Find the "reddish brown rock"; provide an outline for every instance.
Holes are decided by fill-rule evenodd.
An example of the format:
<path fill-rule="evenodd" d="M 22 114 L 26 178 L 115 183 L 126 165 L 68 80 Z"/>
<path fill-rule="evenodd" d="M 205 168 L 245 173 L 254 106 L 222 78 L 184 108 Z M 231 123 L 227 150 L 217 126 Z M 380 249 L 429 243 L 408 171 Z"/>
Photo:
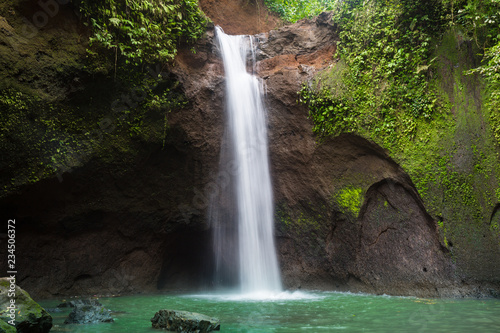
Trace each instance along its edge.
<path fill-rule="evenodd" d="M 199 3 L 201 8 L 208 17 L 217 25 L 221 26 L 227 34 L 237 35 L 238 34 L 256 34 L 277 28 L 282 23 L 278 16 L 268 11 L 263 0 L 201 0 Z"/>

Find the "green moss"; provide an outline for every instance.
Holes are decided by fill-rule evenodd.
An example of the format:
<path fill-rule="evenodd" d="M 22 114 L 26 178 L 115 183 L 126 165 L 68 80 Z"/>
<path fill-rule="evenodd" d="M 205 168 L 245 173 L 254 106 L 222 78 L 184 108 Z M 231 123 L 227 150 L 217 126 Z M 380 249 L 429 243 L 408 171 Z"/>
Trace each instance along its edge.
<path fill-rule="evenodd" d="M 16 332 L 16 328 L 10 325 L 6 322 L 1 319 L 0 320 L 0 332 L 9 333 L 14 333 Z"/>
<path fill-rule="evenodd" d="M 318 231 L 320 228 L 320 224 L 314 217 L 306 216 L 302 211 L 297 218 L 295 220 L 295 225 L 299 227 L 300 229 L 313 230 Z"/>
<path fill-rule="evenodd" d="M 162 27 L 162 31 L 180 28 L 161 41 L 172 42 L 169 56 L 162 57 L 153 44 L 142 45 L 150 51 L 149 55 L 132 61 L 142 66 L 135 66 L 120 56 L 117 61 L 106 52 L 90 58 L 86 52 L 88 45 L 85 39 L 91 32 L 82 28 L 76 16 L 72 15 L 64 28 L 57 26 L 61 20 L 52 21 L 51 25 L 25 43 L 16 36 L 0 35 L 0 62 L 8 63 L 13 66 L 0 66 L 0 149 L 2 155 L 0 185 L 1 197 L 23 185 L 54 177 L 60 178 L 65 172 L 71 172 L 95 158 L 107 163 L 116 164 L 114 158 L 119 154 L 132 160 L 141 150 L 141 143 L 165 145 L 169 130 L 167 115 L 171 110 L 183 108 L 187 102 L 177 81 L 164 72 L 161 66 L 147 66 L 146 61 L 160 58 L 162 62 L 174 56 L 178 41 L 194 40 L 201 35 L 205 20 L 195 1 L 185 0 L 175 4 L 176 9 L 182 11 L 184 21 L 179 21 L 179 11 L 167 13 L 160 11 L 156 17 L 140 17 L 145 13 L 137 12 L 137 16 L 130 18 L 135 28 L 154 20 L 155 26 L 151 29 L 157 29 L 159 21 L 165 19 L 165 15 L 174 15 L 175 26 Z M 15 31 L 21 31 L 25 24 L 12 9 L 22 12 L 24 3 L 17 0 L 5 0 L 0 6 L 0 16 L 4 17 Z M 126 48 L 129 41 L 116 27 L 107 27 L 116 33 L 117 40 Z M 103 6 L 85 1 L 73 1 L 74 5 L 92 5 L 98 11 Z M 108 0 L 107 5 L 117 5 L 120 13 L 124 5 Z M 133 6 L 147 6 L 150 2 L 141 0 Z M 61 15 L 65 15 L 70 7 L 60 6 Z M 109 18 L 108 12 L 99 18 L 105 20 Z M 163 6 L 157 0 L 154 5 Z"/>
<path fill-rule="evenodd" d="M 489 237 L 484 226 L 489 226 L 491 213 L 499 201 L 500 169 L 498 161 L 499 155 L 484 106 L 485 92 L 481 80 L 476 76 L 463 74 L 475 60 L 471 59 L 467 44 L 460 42 L 463 37 L 459 31 L 453 29 L 444 34 L 443 43 L 436 49 L 437 63 L 436 75 L 438 84 L 436 88 L 440 97 L 449 107 L 449 111 L 427 124 L 420 125 L 414 140 L 403 141 L 399 147 L 391 148 L 391 153 L 410 175 L 423 199 L 427 210 L 439 221 L 438 225 L 446 245 L 452 240 L 456 247 L 466 247 L 474 244 L 489 243 L 482 240 Z M 500 234 L 497 227 L 491 225 L 489 229 L 497 238 Z"/>
<path fill-rule="evenodd" d="M 343 188 L 334 195 L 335 200 L 338 205 L 342 211 L 342 212 L 346 214 L 350 214 L 356 217 L 358 216 L 364 197 L 363 189 L 361 188 L 350 186 L 348 186 Z"/>
<path fill-rule="evenodd" d="M 18 311 L 16 315 L 16 323 L 24 321 L 38 320 L 38 318 L 46 317 L 50 317 L 46 311 L 37 303 L 34 301 L 26 291 L 16 286 L 16 291 L 15 296 L 16 304 Z M 6 287 L 4 280 L 0 286 L 0 289 L 6 288 L 0 292 L 6 294 L 6 289 L 10 287 L 8 282 Z M 4 313 L 0 313 L 0 319 L 8 320 Z"/>
<path fill-rule="evenodd" d="M 4 195 L 24 184 L 33 183 L 49 177 L 58 177 L 61 181 L 61 175 L 82 166 L 96 156 L 104 162 L 114 163 L 113 159 L 118 154 L 127 154 L 132 157 L 139 153 L 138 142 L 145 142 L 165 145 L 165 140 L 168 135 L 167 115 L 172 110 L 182 108 L 188 103 L 178 82 L 167 77 L 156 77 L 138 72 L 126 74 L 136 76 L 136 80 L 118 89 L 112 83 L 106 88 L 109 96 L 122 96 L 117 100 L 109 99 L 93 100 L 92 91 L 83 91 L 70 101 L 65 100 L 55 101 L 12 88 L 0 90 L 0 151 L 4 157 L 0 163 L 3 173 L 1 179 L 1 189 Z M 133 99 L 136 95 L 141 97 Z"/>
<path fill-rule="evenodd" d="M 324 223 L 327 219 L 328 209 L 324 206 L 313 205 L 313 203 L 308 203 L 305 207 L 301 207 L 301 209 L 295 210 L 290 209 L 287 205 L 278 205 L 276 209 L 275 216 L 278 228 L 285 233 L 290 233 L 301 236 L 308 236 L 319 232 L 325 224 Z"/>
<path fill-rule="evenodd" d="M 334 12 L 334 22 L 338 24 L 340 40 L 336 56 L 341 59 L 334 68 L 326 70 L 322 75 L 317 76 L 314 82 L 304 85 L 299 93 L 299 102 L 309 106 L 310 116 L 314 123 L 314 131 L 320 138 L 347 132 L 353 132 L 371 139 L 387 148 L 398 147 L 403 140 L 415 138 L 419 127 L 424 122 L 429 122 L 439 117 L 445 110 L 434 86 L 435 82 L 427 80 L 434 65 L 435 59 L 429 56 L 432 49 L 431 44 L 436 35 L 442 28 L 440 4 L 426 2 L 425 6 L 418 2 L 395 1 L 390 3 L 372 1 L 368 2 L 340 3 L 340 9 Z"/>

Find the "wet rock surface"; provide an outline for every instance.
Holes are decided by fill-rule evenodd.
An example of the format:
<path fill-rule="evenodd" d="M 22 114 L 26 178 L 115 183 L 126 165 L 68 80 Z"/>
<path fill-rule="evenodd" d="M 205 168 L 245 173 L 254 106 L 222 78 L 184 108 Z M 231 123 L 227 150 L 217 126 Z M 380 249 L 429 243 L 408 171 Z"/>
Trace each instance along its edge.
<path fill-rule="evenodd" d="M 52 318 L 49 313 L 33 300 L 27 292 L 15 284 L 15 280 L 7 278 L 0 278 L 0 320 L 6 323 L 11 322 L 15 322 L 15 331 L 25 333 L 44 333 L 49 332 L 52 327 Z M 2 323 L 1 328 L 8 332 L 9 332 L 8 326 L 13 327 L 10 325 L 6 326 Z M 9 309 L 14 305 L 15 309 Z M 16 301 L 13 305 L 11 300 Z"/>
<path fill-rule="evenodd" d="M 89 305 L 94 306 L 102 306 L 102 304 L 96 300 L 94 299 L 77 299 L 75 300 L 67 301 L 65 300 L 58 304 L 57 308 L 73 308 L 77 306 Z"/>
<path fill-rule="evenodd" d="M 104 322 L 112 322 L 115 320 L 110 316 L 110 311 L 103 306 L 96 300 L 89 299 L 87 300 L 78 300 L 69 302 L 68 307 L 74 308 L 68 316 L 64 323 L 67 324 L 94 324 Z"/>
<path fill-rule="evenodd" d="M 14 326 L 10 325 L 6 322 L 0 319 L 0 333 L 14 333 L 16 332 L 16 328 Z"/>
<path fill-rule="evenodd" d="M 169 310 L 159 310 L 151 320 L 153 328 L 160 329 L 164 329 L 170 331 L 182 333 L 196 332 L 201 333 L 216 331 L 220 331 L 220 320 L 212 317 L 197 313 L 185 311 Z"/>
<path fill-rule="evenodd" d="M 199 4 L 204 13 L 217 25 L 221 26 L 227 34 L 237 35 L 238 34 L 255 34 L 271 30 L 282 24 L 278 16 L 268 11 L 263 0 L 248 1 L 244 0 L 200 0 Z"/>

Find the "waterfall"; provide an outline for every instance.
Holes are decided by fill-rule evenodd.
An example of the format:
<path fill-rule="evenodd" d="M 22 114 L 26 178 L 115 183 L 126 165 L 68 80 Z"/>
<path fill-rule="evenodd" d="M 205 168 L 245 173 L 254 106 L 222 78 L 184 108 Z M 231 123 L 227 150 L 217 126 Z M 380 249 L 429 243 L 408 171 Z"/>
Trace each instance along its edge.
<path fill-rule="evenodd" d="M 227 142 L 227 157 L 221 160 L 221 164 L 229 163 L 233 164 L 231 178 L 233 187 L 228 189 L 224 201 L 227 207 L 234 208 L 235 212 L 231 214 L 221 213 L 222 209 L 212 209 L 211 219 L 222 219 L 223 215 L 230 216 L 230 220 L 221 226 L 221 221 L 211 221 L 215 227 L 214 240 L 216 252 L 216 264 L 220 271 L 231 272 L 231 267 L 224 269 L 219 266 L 240 266 L 236 271 L 242 293 L 281 292 L 281 281 L 274 241 L 273 201 L 268 152 L 266 112 L 262 101 L 263 89 L 261 81 L 247 72 L 247 58 L 251 52 L 252 67 L 255 63 L 252 36 L 231 36 L 224 33 L 221 28 L 217 26 L 216 34 L 223 60 L 226 80 L 226 99 L 227 119 L 226 136 Z M 237 254 L 231 253 L 237 249 Z"/>

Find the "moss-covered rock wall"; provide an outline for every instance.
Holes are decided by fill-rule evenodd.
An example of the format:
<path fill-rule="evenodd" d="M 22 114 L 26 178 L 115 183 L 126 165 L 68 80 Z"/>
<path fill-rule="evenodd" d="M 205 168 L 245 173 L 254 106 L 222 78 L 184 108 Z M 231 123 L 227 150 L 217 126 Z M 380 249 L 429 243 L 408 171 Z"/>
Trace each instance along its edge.
<path fill-rule="evenodd" d="M 451 250 L 460 272 L 475 279 L 498 280 L 500 273 L 500 230 L 494 217 L 500 197 L 500 173 L 499 150 L 491 130 L 489 111 L 484 104 L 486 94 L 482 80 L 476 75 L 465 75 L 466 71 L 477 66 L 479 59 L 475 56 L 479 52 L 473 40 L 466 40 L 459 29 L 451 29 L 444 34 L 436 49 L 438 85 L 441 96 L 448 106 L 448 112 L 434 122 L 413 142 L 406 143 L 397 155 L 412 178 L 428 210 L 438 222 L 445 245 Z"/>

